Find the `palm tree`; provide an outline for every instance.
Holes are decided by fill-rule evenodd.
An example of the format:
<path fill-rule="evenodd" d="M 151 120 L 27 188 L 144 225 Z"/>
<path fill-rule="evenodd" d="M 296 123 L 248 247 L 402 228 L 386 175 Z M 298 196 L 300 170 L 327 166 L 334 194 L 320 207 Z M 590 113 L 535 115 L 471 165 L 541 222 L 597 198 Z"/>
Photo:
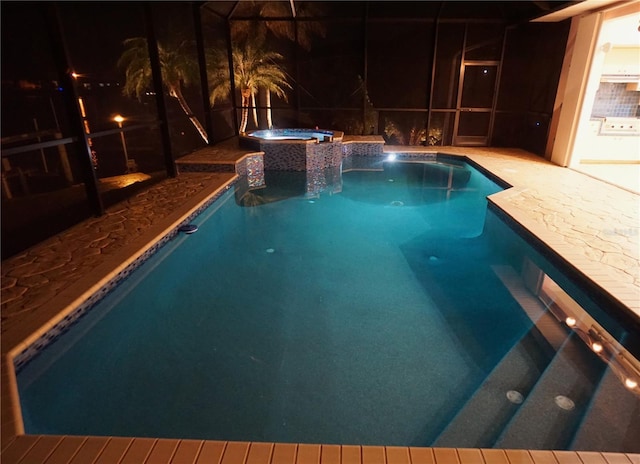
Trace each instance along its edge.
<path fill-rule="evenodd" d="M 251 37 L 263 43 L 268 32 L 279 38 L 296 41 L 296 26 L 297 28 L 297 43 L 308 52 L 311 48 L 312 39 L 314 35 L 324 38 L 326 34 L 325 27 L 321 22 L 307 20 L 294 23 L 291 5 L 289 2 L 273 1 L 246 1 L 239 4 L 236 14 L 240 16 L 248 16 L 261 17 L 257 20 L 247 21 L 234 21 L 232 31 L 233 40 L 244 40 Z M 323 9 L 321 4 L 313 2 L 295 3 L 296 17 L 304 17 L 308 18 L 322 16 Z M 269 18 L 292 18 L 292 20 L 285 20 L 281 19 L 275 20 Z"/>
<path fill-rule="evenodd" d="M 280 54 L 272 52 L 265 52 L 265 56 L 262 58 L 263 64 L 258 67 L 256 79 L 259 88 L 265 89 L 266 95 L 266 111 L 267 125 L 270 130 L 273 126 L 272 118 L 271 95 L 273 93 L 287 102 L 287 97 L 284 88 L 292 89 L 291 85 L 287 81 L 284 71 L 273 61 L 283 58 Z M 269 64 L 263 62 L 269 60 Z"/>
<path fill-rule="evenodd" d="M 308 52 L 311 48 L 312 37 L 316 35 L 324 38 L 326 34 L 325 27 L 321 22 L 313 21 L 294 22 L 293 18 L 292 3 L 269 1 L 252 1 L 239 2 L 236 14 L 240 16 L 252 16 L 261 18 L 256 20 L 233 22 L 231 32 L 233 44 L 247 43 L 243 54 L 239 45 L 234 45 L 232 54 L 234 58 L 234 78 L 237 87 L 241 88 L 243 112 L 240 132 L 245 132 L 248 119 L 249 98 L 251 101 L 254 123 L 258 126 L 255 98 L 260 87 L 266 91 L 266 114 L 268 128 L 272 128 L 271 92 L 286 100 L 286 95 L 282 87 L 291 88 L 284 73 L 273 61 L 282 57 L 279 53 L 265 52 L 269 56 L 262 57 L 263 61 L 271 60 L 273 65 L 269 70 L 262 65 L 259 70 L 264 76 L 259 86 L 242 87 L 241 82 L 249 83 L 251 80 L 245 71 L 252 67 L 241 64 L 246 58 L 247 64 L 254 59 L 255 52 L 263 49 L 268 32 L 279 38 L 295 41 Z M 211 51 L 207 61 L 209 82 L 211 87 L 210 100 L 212 105 L 220 98 L 227 96 L 229 92 L 229 78 L 224 76 L 227 59 L 220 51 Z M 321 16 L 322 7 L 312 1 L 295 5 L 296 16 L 305 17 Z M 293 20 L 274 20 L 268 18 L 289 18 Z"/>
<path fill-rule="evenodd" d="M 257 20 L 241 21 L 233 21 L 232 26 L 232 41 L 252 40 L 263 45 L 269 32 L 279 38 L 297 42 L 303 49 L 310 51 L 313 37 L 317 35 L 323 38 L 326 36 L 326 31 L 323 23 L 310 20 L 295 22 L 294 17 L 314 17 L 322 15 L 322 6 L 317 3 L 311 2 L 296 4 L 294 11 L 291 3 L 271 1 L 247 1 L 240 4 L 236 14 L 243 16 L 252 16 L 262 18 Z M 267 86 L 266 90 L 267 122 L 268 127 L 272 128 L 271 91 L 279 95 L 278 91 Z M 255 112 L 255 101 L 254 103 L 254 120 L 257 126 L 257 116 Z M 293 20 L 273 19 L 269 18 L 289 18 Z"/>
<path fill-rule="evenodd" d="M 234 81 L 242 96 L 242 116 L 239 131 L 245 133 L 248 122 L 249 107 L 255 108 L 255 97 L 260 89 L 267 90 L 267 119 L 270 127 L 272 126 L 271 119 L 270 96 L 272 92 L 286 101 L 285 88 L 291 88 L 284 72 L 275 61 L 283 59 L 281 54 L 268 51 L 251 41 L 247 41 L 244 46 L 234 45 L 232 49 Z M 230 94 L 230 79 L 227 73 L 228 65 L 228 59 L 220 47 L 208 52 L 207 62 L 208 66 L 208 77 L 211 88 L 210 97 L 211 105 L 214 105 L 216 101 Z M 257 116 L 253 117 L 257 126 Z"/>
<path fill-rule="evenodd" d="M 158 49 L 162 78 L 170 96 L 177 99 L 182 109 L 196 129 L 203 140 L 208 144 L 208 139 L 206 131 L 189 106 L 182 92 L 182 85 L 188 86 L 198 75 L 198 64 L 193 58 L 193 43 L 183 40 L 175 45 L 169 46 L 158 44 Z M 126 39 L 123 43 L 125 49 L 118 61 L 118 66 L 125 69 L 125 83 L 123 89 L 124 95 L 140 99 L 146 90 L 150 87 L 152 80 L 151 66 L 148 52 L 147 39 L 140 37 Z"/>

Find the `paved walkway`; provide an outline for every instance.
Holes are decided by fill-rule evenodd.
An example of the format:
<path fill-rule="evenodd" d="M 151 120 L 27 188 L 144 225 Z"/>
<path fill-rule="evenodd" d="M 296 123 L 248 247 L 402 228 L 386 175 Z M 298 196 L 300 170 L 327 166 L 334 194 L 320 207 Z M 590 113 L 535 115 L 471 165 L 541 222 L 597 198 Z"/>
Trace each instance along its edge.
<path fill-rule="evenodd" d="M 90 295 L 98 283 L 111 275 L 126 260 L 177 223 L 215 191 L 233 178 L 233 173 L 194 173 L 183 173 L 175 179 L 168 179 L 116 206 L 109 208 L 105 216 L 88 220 L 41 244 L 2 262 L 2 448 L 21 432 L 16 405 L 17 394 L 11 368 L 6 361 L 7 354 L 26 339 L 46 327 L 60 312 Z M 593 282 L 601 291 L 610 295 L 627 313 L 632 322 L 640 321 L 640 196 L 568 169 L 559 167 L 517 149 L 441 148 L 439 152 L 464 155 L 512 185 L 511 189 L 493 195 L 490 200 L 549 247 L 555 253 Z M 225 157 L 234 158 L 239 153 L 206 149 L 213 158 L 228 162 Z M 385 147 L 386 151 L 408 151 L 407 147 Z M 39 441 L 25 439 L 20 442 L 36 446 Z M 619 462 L 640 462 L 640 458 L 632 457 Z M 600 453 L 593 462 L 607 462 Z M 460 460 L 439 462 L 467 462 Z"/>

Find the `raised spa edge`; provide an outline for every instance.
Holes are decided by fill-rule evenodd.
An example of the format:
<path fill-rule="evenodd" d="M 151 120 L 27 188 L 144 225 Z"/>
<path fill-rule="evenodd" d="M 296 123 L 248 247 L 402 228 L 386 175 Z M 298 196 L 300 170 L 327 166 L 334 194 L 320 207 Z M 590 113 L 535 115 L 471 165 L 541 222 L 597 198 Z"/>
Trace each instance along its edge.
<path fill-rule="evenodd" d="M 340 165 L 343 157 L 343 132 L 318 129 L 303 129 L 294 128 L 288 129 L 255 130 L 239 136 L 239 144 L 242 148 L 264 152 L 264 170 L 293 171 L 305 171 L 321 169 Z"/>

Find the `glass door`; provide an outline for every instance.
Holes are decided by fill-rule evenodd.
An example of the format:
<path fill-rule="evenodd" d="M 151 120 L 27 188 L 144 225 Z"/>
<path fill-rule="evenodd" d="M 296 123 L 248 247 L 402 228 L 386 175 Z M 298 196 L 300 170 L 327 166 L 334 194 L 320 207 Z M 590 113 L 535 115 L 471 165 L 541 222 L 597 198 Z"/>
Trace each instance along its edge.
<path fill-rule="evenodd" d="M 453 145 L 487 146 L 490 139 L 498 72 L 499 61 L 467 61 L 463 63 L 461 71 L 455 124 Z"/>

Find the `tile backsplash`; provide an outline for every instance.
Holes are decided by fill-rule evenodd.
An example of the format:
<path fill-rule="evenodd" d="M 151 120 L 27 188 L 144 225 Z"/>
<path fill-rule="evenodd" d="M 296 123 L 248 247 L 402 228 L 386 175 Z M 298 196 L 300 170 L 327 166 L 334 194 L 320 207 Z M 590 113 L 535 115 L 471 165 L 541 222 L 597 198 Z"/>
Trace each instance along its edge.
<path fill-rule="evenodd" d="M 592 118 L 599 117 L 635 117 L 640 103 L 640 92 L 626 90 L 627 83 L 621 83 L 601 82 L 595 98 L 591 116 Z"/>

